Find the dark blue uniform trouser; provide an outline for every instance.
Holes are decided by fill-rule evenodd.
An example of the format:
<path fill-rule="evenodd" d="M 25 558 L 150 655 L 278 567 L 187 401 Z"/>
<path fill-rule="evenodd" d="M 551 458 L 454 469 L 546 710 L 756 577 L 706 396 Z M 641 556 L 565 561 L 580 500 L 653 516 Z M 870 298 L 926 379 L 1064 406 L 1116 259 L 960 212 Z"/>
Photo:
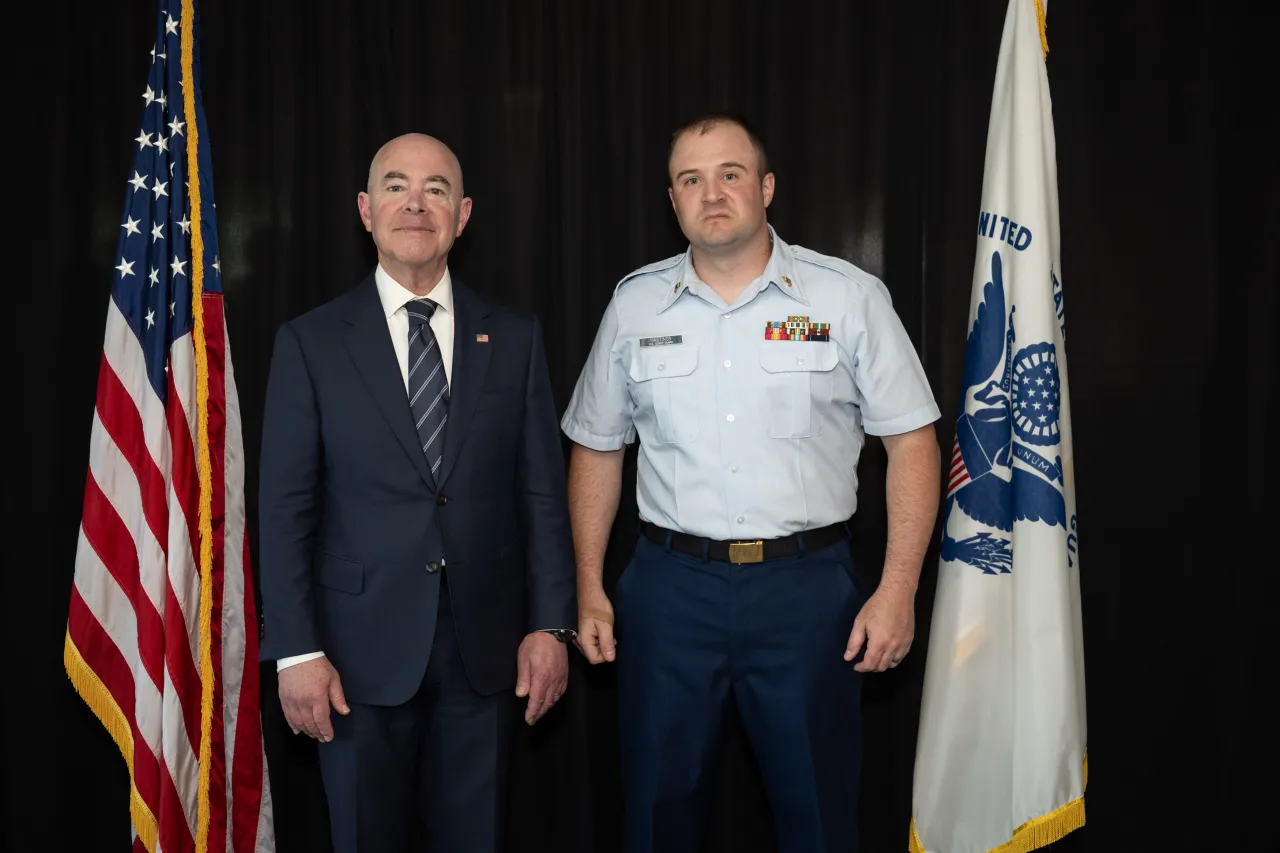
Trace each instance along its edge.
<path fill-rule="evenodd" d="M 618 643 L 620 754 L 625 796 L 625 853 L 696 853 L 704 835 L 716 754 L 729 697 L 732 693 L 761 771 L 773 814 L 780 853 L 853 853 L 856 849 L 856 817 L 861 747 L 860 675 L 842 658 L 855 617 L 864 602 L 853 568 L 848 540 L 801 555 L 742 565 L 699 558 L 673 551 L 642 537 L 614 593 Z"/>

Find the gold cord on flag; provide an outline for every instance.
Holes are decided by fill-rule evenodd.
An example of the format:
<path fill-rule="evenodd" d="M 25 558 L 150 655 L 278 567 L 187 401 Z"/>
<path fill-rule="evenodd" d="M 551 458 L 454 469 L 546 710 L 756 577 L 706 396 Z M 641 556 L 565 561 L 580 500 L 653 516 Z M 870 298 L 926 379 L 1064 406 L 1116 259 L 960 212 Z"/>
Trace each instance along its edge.
<path fill-rule="evenodd" d="M 1039 36 L 1042 48 L 1042 58 L 1047 59 L 1047 55 L 1049 50 L 1047 40 L 1046 29 L 1047 27 L 1045 11 L 1042 0 L 1034 0 L 1035 9 Z"/>
<path fill-rule="evenodd" d="M 203 248 L 201 228 L 201 203 L 198 152 L 198 124 L 195 103 L 196 89 L 193 64 L 194 44 L 194 0 L 183 0 L 181 18 L 181 68 L 185 117 L 187 122 L 186 148 L 191 230 L 191 270 L 193 327 L 192 332 L 195 357 L 199 488 L 199 569 L 201 581 L 200 608 L 200 665 L 202 688 L 200 741 L 198 763 L 198 817 L 196 837 L 196 853 L 207 853 L 210 821 L 210 776 L 214 679 L 211 644 L 213 583 L 212 574 L 212 478 L 208 428 L 208 406 L 209 382 L 202 299 L 203 277 Z"/>

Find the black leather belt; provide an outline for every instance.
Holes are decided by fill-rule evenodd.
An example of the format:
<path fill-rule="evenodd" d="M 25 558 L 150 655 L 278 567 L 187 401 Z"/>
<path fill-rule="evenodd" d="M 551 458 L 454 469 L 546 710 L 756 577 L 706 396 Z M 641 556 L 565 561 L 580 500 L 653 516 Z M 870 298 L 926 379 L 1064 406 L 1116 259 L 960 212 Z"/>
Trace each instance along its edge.
<path fill-rule="evenodd" d="M 799 554 L 801 550 L 810 551 L 827 547 L 849 535 L 846 523 L 842 522 L 784 537 L 764 540 L 738 540 L 726 541 L 712 540 L 670 530 L 642 520 L 640 526 L 642 535 L 657 544 L 666 546 L 669 538 L 671 549 L 694 556 L 739 564 L 752 563 Z"/>

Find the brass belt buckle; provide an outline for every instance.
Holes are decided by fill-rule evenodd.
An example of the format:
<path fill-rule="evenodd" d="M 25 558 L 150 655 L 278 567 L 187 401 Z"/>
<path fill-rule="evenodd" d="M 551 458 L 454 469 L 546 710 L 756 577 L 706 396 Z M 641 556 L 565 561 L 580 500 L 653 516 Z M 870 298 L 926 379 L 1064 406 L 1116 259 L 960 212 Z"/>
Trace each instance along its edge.
<path fill-rule="evenodd" d="M 763 540 L 758 540 L 749 542 L 729 542 L 729 557 L 731 562 L 736 564 L 753 563 L 763 562 Z"/>

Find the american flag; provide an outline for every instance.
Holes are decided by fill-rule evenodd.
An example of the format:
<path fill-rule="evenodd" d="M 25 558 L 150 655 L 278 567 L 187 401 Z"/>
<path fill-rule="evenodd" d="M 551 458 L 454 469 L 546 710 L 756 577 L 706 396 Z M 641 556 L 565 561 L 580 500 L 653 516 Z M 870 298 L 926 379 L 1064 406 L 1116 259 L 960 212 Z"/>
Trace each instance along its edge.
<path fill-rule="evenodd" d="M 133 851 L 260 853 L 274 850 L 272 807 L 259 710 L 258 631 L 245 523 L 244 466 L 240 414 L 224 317 L 210 151 L 199 86 L 198 25 L 193 0 L 161 0 L 133 162 L 126 187 L 90 441 L 88 471 L 63 659 L 72 684 L 114 738 L 129 769 Z"/>

